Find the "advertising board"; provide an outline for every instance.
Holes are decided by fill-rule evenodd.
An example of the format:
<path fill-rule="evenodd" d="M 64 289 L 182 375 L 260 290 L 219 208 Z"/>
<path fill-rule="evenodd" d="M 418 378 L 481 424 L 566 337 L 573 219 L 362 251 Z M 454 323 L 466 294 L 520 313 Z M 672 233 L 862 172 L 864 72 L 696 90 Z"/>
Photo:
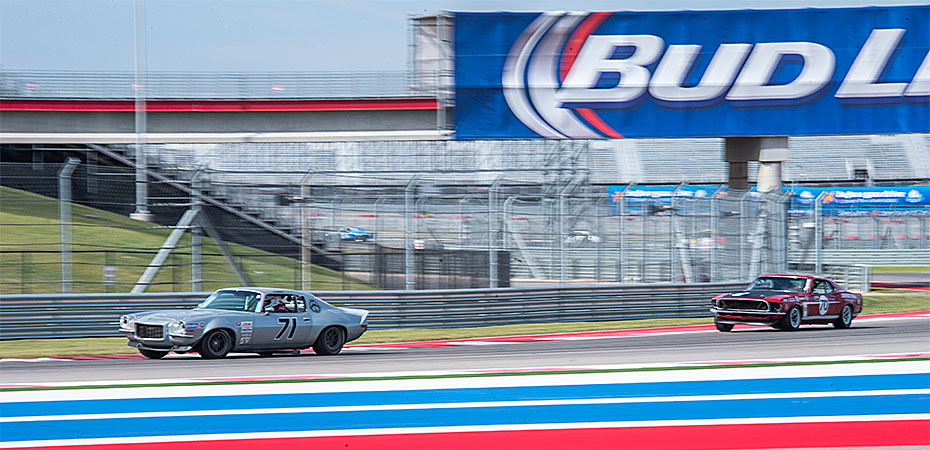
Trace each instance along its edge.
<path fill-rule="evenodd" d="M 821 197 L 821 208 L 824 215 L 843 216 L 865 216 L 930 215 L 930 186 L 814 187 L 799 186 L 783 187 L 782 192 L 790 194 L 788 201 L 788 213 L 794 215 L 813 215 L 816 200 Z M 607 186 L 608 206 L 613 215 L 619 214 L 619 206 L 624 205 L 624 214 L 662 214 L 672 207 L 672 200 L 680 201 L 697 200 L 708 200 L 726 195 L 727 187 L 718 185 L 688 185 L 680 186 L 670 185 L 624 186 Z M 759 196 L 753 191 L 749 191 L 749 200 L 758 200 Z"/>
<path fill-rule="evenodd" d="M 760 136 L 929 132 L 930 126 L 930 6 L 821 9 L 653 12 L 454 13 L 455 131 L 458 139 L 515 138 L 587 139 L 636 137 Z"/>

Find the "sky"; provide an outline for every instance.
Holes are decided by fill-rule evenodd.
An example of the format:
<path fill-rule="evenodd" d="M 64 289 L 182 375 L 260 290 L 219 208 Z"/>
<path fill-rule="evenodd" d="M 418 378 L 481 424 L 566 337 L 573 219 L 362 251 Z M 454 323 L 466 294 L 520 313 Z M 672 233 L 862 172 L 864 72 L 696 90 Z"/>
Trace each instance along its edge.
<path fill-rule="evenodd" d="M 532 0 L 222 0 L 146 0 L 145 5 L 145 60 L 148 71 L 217 72 L 338 72 L 405 70 L 409 64 L 409 17 L 445 11 L 532 11 L 563 10 L 618 11 L 748 9 L 924 4 L 918 1 L 812 0 Z M 0 0 L 0 70 L 132 72 L 134 68 L 134 3 L 130 0 Z"/>

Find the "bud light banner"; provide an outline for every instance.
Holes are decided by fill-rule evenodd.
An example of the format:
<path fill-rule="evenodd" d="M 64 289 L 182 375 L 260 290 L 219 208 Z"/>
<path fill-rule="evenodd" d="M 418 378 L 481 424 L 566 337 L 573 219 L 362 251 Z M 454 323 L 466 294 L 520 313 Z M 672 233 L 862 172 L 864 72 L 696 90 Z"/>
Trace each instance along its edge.
<path fill-rule="evenodd" d="M 782 10 L 650 12 L 455 13 L 455 130 L 458 139 L 510 138 L 591 139 L 602 138 L 800 135 L 930 132 L 930 6 Z"/>

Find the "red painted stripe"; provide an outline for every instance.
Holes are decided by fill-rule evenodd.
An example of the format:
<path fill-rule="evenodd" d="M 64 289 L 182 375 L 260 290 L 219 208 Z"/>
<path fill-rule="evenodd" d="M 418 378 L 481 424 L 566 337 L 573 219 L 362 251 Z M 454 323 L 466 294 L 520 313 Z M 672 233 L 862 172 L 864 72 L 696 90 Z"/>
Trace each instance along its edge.
<path fill-rule="evenodd" d="M 287 111 L 348 111 L 409 110 L 434 110 L 438 108 L 438 101 L 434 98 L 385 98 L 383 99 L 301 100 L 151 100 L 146 103 L 148 112 L 234 112 L 253 111 L 264 112 Z M 134 102 L 129 100 L 0 100 L 0 111 L 68 111 L 91 112 L 134 112 Z"/>
<path fill-rule="evenodd" d="M 609 137 L 619 139 L 625 137 L 614 130 L 601 119 L 592 109 L 586 108 L 578 108 L 577 111 L 583 118 L 593 125 L 600 131 Z"/>
<path fill-rule="evenodd" d="M 560 81 L 564 81 L 567 74 L 573 65 L 582 46 L 587 39 L 611 13 L 607 12 L 594 12 L 585 19 L 572 34 L 567 42 L 562 54 L 559 73 Z"/>
<path fill-rule="evenodd" d="M 925 420 L 903 421 L 764 424 L 581 429 L 438 433 L 386 435 L 223 440 L 68 446 L 31 447 L 36 450 L 82 449 L 87 450 L 186 450 L 193 449 L 252 450 L 256 448 L 291 448 L 323 450 L 365 449 L 396 450 L 428 450 L 523 449 L 546 450 L 583 449 L 591 450 L 636 449 L 664 450 L 683 449 L 694 450 L 795 448 L 930 445 L 930 421 Z"/>

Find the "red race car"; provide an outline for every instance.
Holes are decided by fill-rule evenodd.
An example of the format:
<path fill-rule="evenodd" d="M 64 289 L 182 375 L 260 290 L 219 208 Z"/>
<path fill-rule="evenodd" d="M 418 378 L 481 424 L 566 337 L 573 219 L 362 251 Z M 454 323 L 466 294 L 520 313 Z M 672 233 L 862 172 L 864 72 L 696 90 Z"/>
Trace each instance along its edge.
<path fill-rule="evenodd" d="M 850 328 L 852 319 L 862 312 L 863 300 L 860 294 L 847 291 L 829 279 L 808 275 L 768 274 L 761 275 L 744 291 L 718 295 L 713 298 L 711 311 L 714 315 L 716 328 L 720 331 L 730 332 L 735 324 L 758 324 L 767 325 L 784 330 L 797 330 L 801 324 L 832 324 L 837 328 Z"/>

